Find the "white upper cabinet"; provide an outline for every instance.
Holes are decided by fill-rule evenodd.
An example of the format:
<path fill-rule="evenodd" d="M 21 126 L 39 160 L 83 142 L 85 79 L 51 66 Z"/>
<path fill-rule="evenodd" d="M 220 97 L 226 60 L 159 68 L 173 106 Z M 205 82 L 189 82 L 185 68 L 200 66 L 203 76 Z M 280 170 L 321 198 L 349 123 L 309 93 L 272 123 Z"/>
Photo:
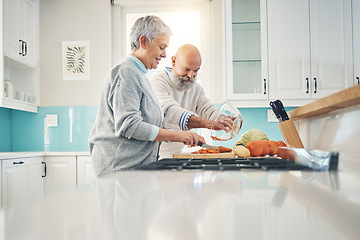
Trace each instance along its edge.
<path fill-rule="evenodd" d="M 37 0 L 4 0 L 3 4 L 4 24 L 4 55 L 15 60 L 35 68 L 37 65 L 38 45 L 37 47 L 38 23 L 38 4 Z"/>
<path fill-rule="evenodd" d="M 225 1 L 226 47 L 227 100 L 239 100 L 236 105 L 249 107 L 264 106 L 269 106 L 269 100 L 279 99 L 284 100 L 287 106 L 299 106 L 352 86 L 357 81 L 355 75 L 359 76 L 359 45 L 354 43 L 359 42 L 359 17 L 354 14 L 352 20 L 352 2 L 355 9 L 360 1 L 342 0 L 231 0 Z M 353 62 L 353 48 L 355 54 Z"/>
<path fill-rule="evenodd" d="M 351 0 L 329 0 L 325 1 L 317 0 L 268 0 L 268 13 L 269 63 L 269 72 L 270 98 L 275 99 L 310 99 L 321 98 L 328 95 L 353 85 L 352 46 L 351 17 Z"/>
<path fill-rule="evenodd" d="M 267 40 L 267 28 L 266 5 L 266 0 L 233 0 L 231 1 L 225 1 L 226 33 L 226 52 L 227 66 L 226 70 L 227 76 L 227 100 L 267 99 L 268 97 Z"/>
<path fill-rule="evenodd" d="M 39 44 L 39 0 L 1 0 L 1 20 L 0 33 L 1 39 L 0 54 L 1 58 L 0 63 L 0 86 L 2 90 L 0 93 L 0 107 L 32 112 L 37 112 L 39 103 L 39 70 L 38 66 Z"/>
<path fill-rule="evenodd" d="M 353 31 L 353 36 L 354 66 L 354 84 L 360 84 L 360 1 L 358 0 L 354 0 L 352 1 Z"/>

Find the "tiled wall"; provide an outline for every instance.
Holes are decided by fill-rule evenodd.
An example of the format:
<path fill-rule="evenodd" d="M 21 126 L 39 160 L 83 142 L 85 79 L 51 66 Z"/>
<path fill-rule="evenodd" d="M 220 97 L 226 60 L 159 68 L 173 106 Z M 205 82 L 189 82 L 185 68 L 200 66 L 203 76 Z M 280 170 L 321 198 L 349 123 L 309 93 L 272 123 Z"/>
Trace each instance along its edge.
<path fill-rule="evenodd" d="M 0 108 L 0 152 L 10 152 L 11 150 L 11 125 L 12 127 L 11 118 L 11 110 L 3 108 Z"/>
<path fill-rule="evenodd" d="M 55 106 L 53 107 L 39 107 L 39 113 L 31 113 L 20 111 L 0 108 L 0 152 L 37 151 L 88 151 L 88 138 L 93 124 L 95 120 L 98 106 Z M 265 132 L 270 140 L 283 140 L 282 136 L 277 124 L 267 122 L 267 108 L 241 108 L 240 111 L 244 120 L 242 127 L 238 136 L 231 140 L 226 142 L 221 142 L 222 146 L 232 147 L 246 130 L 253 128 L 257 128 Z M 58 114 L 58 127 L 47 127 L 44 121 L 46 114 Z M 294 108 L 286 108 L 289 111 Z"/>

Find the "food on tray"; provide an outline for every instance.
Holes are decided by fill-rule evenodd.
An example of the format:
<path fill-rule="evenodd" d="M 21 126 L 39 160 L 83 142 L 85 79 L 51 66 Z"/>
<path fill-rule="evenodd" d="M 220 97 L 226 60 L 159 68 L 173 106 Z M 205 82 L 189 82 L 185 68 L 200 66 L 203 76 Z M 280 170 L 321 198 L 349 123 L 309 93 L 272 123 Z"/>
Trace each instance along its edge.
<path fill-rule="evenodd" d="M 232 152 L 232 149 L 230 148 L 225 147 L 221 146 L 219 146 L 219 150 L 221 153 L 228 152 Z"/>
<path fill-rule="evenodd" d="M 249 149 L 250 153 L 250 154 L 252 157 L 256 157 L 262 155 L 262 154 L 264 150 L 264 144 L 262 142 L 254 140 L 250 140 L 246 145 L 246 148 Z"/>
<path fill-rule="evenodd" d="M 230 148 L 225 147 L 221 146 L 219 146 L 219 150 L 212 149 L 206 148 L 202 148 L 197 151 L 191 152 L 193 154 L 202 154 L 217 153 L 221 153 L 232 152 L 232 149 Z"/>
<path fill-rule="evenodd" d="M 246 144 L 250 141 L 253 140 L 260 141 L 258 140 L 263 140 L 267 141 L 269 140 L 266 134 L 262 131 L 256 128 L 248 130 L 242 134 L 239 141 L 241 141 Z"/>
<path fill-rule="evenodd" d="M 234 153 L 239 157 L 241 157 L 245 158 L 250 157 L 250 153 L 249 148 L 248 150 L 245 146 L 241 145 L 235 145 L 233 149 Z"/>
<path fill-rule="evenodd" d="M 247 132 L 243 133 L 238 142 L 233 146 L 233 150 L 236 155 L 240 157 L 248 157 L 247 155 L 254 157 L 270 155 L 271 156 L 278 154 L 278 147 L 288 147 L 283 141 L 275 141 L 269 140 L 265 133 L 258 129 L 254 128 L 246 131 Z M 245 150 L 248 149 L 249 153 Z"/>
<path fill-rule="evenodd" d="M 287 145 L 282 141 L 278 141 L 276 142 L 278 145 L 278 147 L 287 147 Z"/>
<path fill-rule="evenodd" d="M 202 148 L 198 150 L 190 153 L 195 154 L 203 154 L 216 153 L 220 153 L 220 151 L 218 150 L 206 148 Z"/>
<path fill-rule="evenodd" d="M 276 155 L 278 151 L 278 147 L 284 147 L 288 146 L 282 141 L 280 141 L 274 142 L 276 141 L 272 141 L 258 140 L 260 141 L 251 140 L 246 144 L 246 148 L 249 149 L 250 153 L 250 156 L 254 157 L 261 156 L 272 155 L 270 156 Z"/>
<path fill-rule="evenodd" d="M 270 155 L 271 150 L 271 146 L 267 143 L 269 142 L 264 140 L 259 140 L 259 143 L 263 146 L 263 150 L 261 154 L 259 155 L 263 156 Z"/>
<path fill-rule="evenodd" d="M 269 140 L 268 143 L 269 144 L 271 149 L 269 155 L 276 155 L 278 152 L 278 146 L 279 146 L 277 142 Z"/>

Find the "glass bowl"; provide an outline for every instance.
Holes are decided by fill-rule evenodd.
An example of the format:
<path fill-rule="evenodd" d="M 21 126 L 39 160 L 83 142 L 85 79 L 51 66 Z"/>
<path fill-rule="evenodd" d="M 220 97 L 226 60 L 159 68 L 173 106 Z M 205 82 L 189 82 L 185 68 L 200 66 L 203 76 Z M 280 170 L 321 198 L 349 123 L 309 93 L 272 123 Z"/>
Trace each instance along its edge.
<path fill-rule="evenodd" d="M 229 120 L 229 119 L 233 121 L 232 128 L 227 131 L 223 130 L 214 130 L 212 125 L 211 128 L 211 137 L 213 140 L 220 141 L 226 141 L 231 139 L 235 137 L 239 132 L 242 125 L 243 120 L 240 111 L 236 108 L 230 103 L 229 102 L 225 102 L 220 106 L 218 114 L 214 120 L 218 121 Z"/>

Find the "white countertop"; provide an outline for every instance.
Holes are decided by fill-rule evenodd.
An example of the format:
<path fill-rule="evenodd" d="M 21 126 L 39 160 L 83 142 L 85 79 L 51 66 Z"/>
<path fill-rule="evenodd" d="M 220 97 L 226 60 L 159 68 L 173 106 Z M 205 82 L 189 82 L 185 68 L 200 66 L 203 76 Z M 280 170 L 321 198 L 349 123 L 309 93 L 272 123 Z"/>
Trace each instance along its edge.
<path fill-rule="evenodd" d="M 341 158 L 338 172 L 311 172 L 289 171 L 280 172 L 250 171 L 225 172 L 209 171 L 184 171 L 180 172 L 164 171 L 125 171 L 101 178 L 90 184 L 81 186 L 75 191 L 46 197 L 43 201 L 9 209 L 2 212 L 5 223 L 5 239 L 22 239 L 21 236 L 27 236 L 27 239 L 97 239 L 132 239 L 137 240 L 148 239 L 155 240 L 184 239 L 188 240 L 267 239 L 360 239 L 360 158 L 353 162 Z M 22 227 L 19 232 L 19 223 Z"/>
<path fill-rule="evenodd" d="M 89 152 L 0 152 L 0 160 L 5 159 L 20 158 L 29 157 L 48 156 L 79 156 L 90 155 Z"/>

